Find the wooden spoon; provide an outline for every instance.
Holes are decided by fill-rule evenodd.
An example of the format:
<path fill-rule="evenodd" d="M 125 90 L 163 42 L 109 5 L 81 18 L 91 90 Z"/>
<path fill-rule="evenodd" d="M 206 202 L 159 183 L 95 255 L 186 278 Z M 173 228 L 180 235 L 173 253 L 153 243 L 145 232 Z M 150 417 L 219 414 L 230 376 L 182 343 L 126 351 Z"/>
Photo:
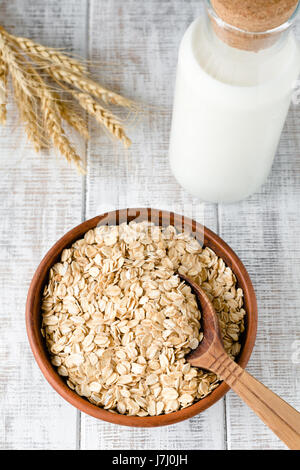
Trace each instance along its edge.
<path fill-rule="evenodd" d="M 191 365 L 208 370 L 216 374 L 232 388 L 240 397 L 285 444 L 291 449 L 296 450 L 300 450 L 300 413 L 253 377 L 230 358 L 224 349 L 217 316 L 212 304 L 205 292 L 193 281 L 183 275 L 179 275 L 180 278 L 190 285 L 199 302 L 202 312 L 202 325 L 204 336 L 197 349 L 190 353 L 186 358 Z"/>

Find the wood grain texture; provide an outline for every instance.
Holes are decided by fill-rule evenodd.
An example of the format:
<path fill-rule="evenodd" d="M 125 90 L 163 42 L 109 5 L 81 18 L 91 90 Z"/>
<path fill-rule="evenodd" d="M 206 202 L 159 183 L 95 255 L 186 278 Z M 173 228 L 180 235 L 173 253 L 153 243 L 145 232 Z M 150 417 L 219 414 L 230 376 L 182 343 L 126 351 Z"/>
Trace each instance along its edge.
<path fill-rule="evenodd" d="M 225 409 L 222 401 L 201 415 L 186 422 L 157 430 L 125 429 L 81 415 L 80 433 L 77 429 L 80 418 L 71 406 L 65 403 L 44 381 L 29 350 L 24 326 L 24 308 L 27 289 L 32 275 L 43 254 L 62 234 L 82 220 L 111 209 L 139 206 L 150 206 L 182 212 L 204 223 L 223 237 L 240 256 L 249 271 L 257 293 L 259 308 L 259 323 L 257 344 L 248 370 L 299 410 L 300 363 L 292 362 L 292 341 L 299 341 L 300 277 L 299 201 L 300 191 L 300 107 L 296 106 L 291 109 L 272 174 L 260 192 L 242 203 L 229 206 L 202 204 L 188 196 L 176 183 L 168 167 L 168 144 L 178 45 L 187 25 L 202 12 L 200 0 L 126 0 L 50 0 L 11 0 L 0 3 L 1 23 L 12 32 L 28 36 L 45 44 L 66 48 L 84 56 L 88 45 L 90 60 L 102 62 L 96 69 L 97 77 L 106 84 L 131 97 L 155 106 L 133 125 L 129 133 L 134 142 L 127 154 L 117 143 L 112 146 L 108 137 L 91 123 L 92 139 L 88 147 L 88 173 L 86 182 L 65 164 L 59 155 L 36 155 L 27 144 L 14 107 L 9 103 L 9 122 L 6 129 L 0 128 L 0 168 L 1 176 L 0 233 L 1 337 L 6 339 L 0 343 L 0 448 L 73 448 L 77 447 L 102 449 L 183 448 L 245 449 L 284 448 L 279 440 L 230 392 L 227 396 Z M 300 38 L 300 22 L 296 30 Z"/>
<path fill-rule="evenodd" d="M 220 236 L 224 238 L 243 260 L 253 281 L 258 300 L 258 334 L 255 348 L 247 370 L 298 410 L 300 410 L 299 378 L 300 363 L 293 360 L 293 343 L 300 339 L 300 323 L 299 319 L 300 293 L 298 286 L 300 281 L 300 206 L 299 202 L 300 186 L 300 162 L 299 158 L 300 140 L 299 126 L 300 120 L 300 108 L 292 105 L 270 177 L 259 193 L 238 204 L 219 207 Z M 281 449 L 285 447 L 233 393 L 229 392 L 226 398 L 226 405 L 228 446 L 232 449 Z"/>
<path fill-rule="evenodd" d="M 171 210 L 192 217 L 216 230 L 216 206 L 199 203 L 184 192 L 175 181 L 169 169 L 168 156 L 169 133 L 178 47 L 182 35 L 192 18 L 199 14 L 199 2 L 195 0 L 187 2 L 183 0 L 141 2 L 137 0 L 113 0 L 109 1 L 92 1 L 90 9 L 90 59 L 104 63 L 99 74 L 104 83 L 113 85 L 115 90 L 154 107 L 141 118 L 128 134 L 133 136 L 133 145 L 126 154 L 118 144 L 112 146 L 107 136 L 92 127 L 92 144 L 89 148 L 88 161 L 89 176 L 87 182 L 86 219 L 107 210 L 129 207 L 150 207 Z M 155 430 L 141 429 L 126 429 L 105 423 L 97 422 L 83 414 L 81 418 L 81 448 L 150 449 L 225 448 L 223 413 L 222 401 L 210 410 L 195 418 L 183 423 Z"/>
<path fill-rule="evenodd" d="M 18 113 L 11 102 L 9 108 L 9 121 L 6 128 L 0 128 L 0 186 L 1 198 L 0 215 L 1 219 L 0 230 L 0 263 L 1 315 L 0 330 L 2 339 L 0 345 L 0 447 L 4 449 L 45 449 L 76 448 L 76 410 L 61 399 L 50 387 L 41 375 L 30 351 L 24 326 L 24 307 L 29 283 L 38 263 L 52 243 L 68 229 L 82 220 L 83 179 L 67 166 L 61 157 L 55 153 L 36 155 L 26 140 L 24 130 L 18 127 Z M 46 44 L 67 48 L 83 54 L 86 31 L 86 2 L 76 1 L 69 2 L 20 1 L 14 0 L 0 3 L 1 24 L 14 34 L 29 36 Z"/>
<path fill-rule="evenodd" d="M 222 419 L 223 413 L 223 404 L 221 400 L 216 404 L 204 412 L 201 416 L 197 416 L 181 423 L 175 424 L 170 426 L 154 429 L 125 428 L 109 423 L 101 423 L 82 414 L 82 422 L 81 449 L 113 449 L 117 450 L 122 449 L 129 449 L 140 450 L 147 449 L 170 450 L 193 449 L 222 449 L 224 446 L 224 424 Z"/>

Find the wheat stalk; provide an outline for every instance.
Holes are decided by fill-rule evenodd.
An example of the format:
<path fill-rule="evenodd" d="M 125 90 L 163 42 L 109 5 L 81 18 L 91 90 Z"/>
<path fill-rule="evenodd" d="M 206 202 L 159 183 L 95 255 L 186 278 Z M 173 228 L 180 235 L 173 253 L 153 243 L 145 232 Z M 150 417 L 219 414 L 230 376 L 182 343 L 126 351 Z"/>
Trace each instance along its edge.
<path fill-rule="evenodd" d="M 78 61 L 66 55 L 55 49 L 45 47 L 29 39 L 16 37 L 9 34 L 0 25 L 0 123 L 5 123 L 6 113 L 7 77 L 11 75 L 15 99 L 18 107 L 21 119 L 24 123 L 28 139 L 37 151 L 52 144 L 70 162 L 74 164 L 80 173 L 85 173 L 80 157 L 66 135 L 62 123 L 63 119 L 86 139 L 90 138 L 86 122 L 76 108 L 73 103 L 79 104 L 83 111 L 88 113 L 113 136 L 122 141 L 126 149 L 131 145 L 131 141 L 127 136 L 121 122 L 113 113 L 102 106 L 97 99 L 105 103 L 121 106 L 131 109 L 136 109 L 136 105 L 130 100 L 106 88 L 89 78 L 86 67 Z M 63 100 L 58 90 L 68 92 L 73 102 L 69 100 Z"/>
<path fill-rule="evenodd" d="M 125 148 L 129 148 L 131 144 L 130 139 L 126 136 L 125 132 L 118 119 L 111 113 L 102 107 L 96 100 L 86 93 L 72 92 L 72 94 L 78 101 L 81 106 L 90 114 L 102 125 L 115 137 L 123 142 Z"/>

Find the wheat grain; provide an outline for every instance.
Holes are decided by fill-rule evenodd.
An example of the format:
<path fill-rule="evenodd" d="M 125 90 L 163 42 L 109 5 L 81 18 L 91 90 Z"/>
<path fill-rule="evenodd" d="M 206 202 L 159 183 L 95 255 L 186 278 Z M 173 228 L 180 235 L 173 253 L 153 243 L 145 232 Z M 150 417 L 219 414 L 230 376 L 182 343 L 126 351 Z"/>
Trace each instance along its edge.
<path fill-rule="evenodd" d="M 26 94 L 24 92 L 14 77 L 12 80 L 13 84 L 16 101 L 19 111 L 21 119 L 24 122 L 27 135 L 29 141 L 33 143 L 34 148 L 36 152 L 40 151 L 41 149 L 49 146 L 49 142 L 46 137 L 43 131 L 40 120 L 38 116 L 38 106 L 37 99 L 30 97 Z"/>
<path fill-rule="evenodd" d="M 112 104 L 131 109 L 136 109 L 136 104 L 130 100 L 124 97 L 105 88 L 101 85 L 87 77 L 79 75 L 74 73 L 70 73 L 69 70 L 65 70 L 56 67 L 52 67 L 47 70 L 49 74 L 57 81 L 62 81 L 82 91 L 92 95 L 100 99 L 107 104 Z"/>
<path fill-rule="evenodd" d="M 49 136 L 52 140 L 53 144 L 67 160 L 70 164 L 72 161 L 80 173 L 84 174 L 85 172 L 81 165 L 81 161 L 80 157 L 76 152 L 70 143 L 65 134 L 64 130 L 62 126 L 58 107 L 54 97 L 51 93 L 47 88 L 42 88 L 40 92 L 41 108 L 43 112 L 45 125 Z"/>
<path fill-rule="evenodd" d="M 86 93 L 72 92 L 72 94 L 78 101 L 81 106 L 90 114 L 95 117 L 98 123 L 102 125 L 115 137 L 123 142 L 126 149 L 131 145 L 131 143 L 119 121 L 114 115 L 105 109 L 94 99 Z"/>
<path fill-rule="evenodd" d="M 88 129 L 85 121 L 76 111 L 71 105 L 65 102 L 61 101 L 57 101 L 58 106 L 60 111 L 61 117 L 71 126 L 83 137 L 87 140 L 88 140 L 90 136 L 89 135 Z"/>
<path fill-rule="evenodd" d="M 47 133 L 53 144 L 67 160 L 69 163 L 73 162 L 73 163 L 80 173 L 84 174 L 85 172 L 81 165 L 81 160 L 67 138 L 64 132 L 61 121 L 60 111 L 60 97 L 54 92 L 52 92 L 45 82 L 35 69 L 26 62 L 26 70 L 31 78 L 31 86 L 35 86 L 35 90 L 40 100 L 41 108 L 44 118 L 44 122 Z"/>
<path fill-rule="evenodd" d="M 3 61 L 2 57 L 2 53 L 0 51 L 0 123 L 5 125 L 6 121 L 6 114 L 7 114 L 6 110 L 7 88 L 7 81 L 8 71 L 7 64 Z"/>
<path fill-rule="evenodd" d="M 0 48 L 2 55 L 2 60 L 5 62 L 8 69 L 11 74 L 14 75 L 20 86 L 23 89 L 24 93 L 30 96 L 30 92 L 28 88 L 28 78 L 24 72 L 24 71 L 20 65 L 18 56 L 15 52 L 10 46 L 6 38 L 2 33 L 0 28 Z"/>
<path fill-rule="evenodd" d="M 62 53 L 58 50 L 53 48 L 46 47 L 37 43 L 30 39 L 22 37 L 16 37 L 7 33 L 7 37 L 23 51 L 30 56 L 33 61 L 39 63 L 54 64 L 62 67 L 72 72 L 80 74 L 87 74 L 88 72 L 87 68 L 77 60 Z"/>
<path fill-rule="evenodd" d="M 27 134 L 28 140 L 32 142 L 36 151 L 38 151 L 48 146 L 47 140 L 43 132 L 38 115 L 37 97 L 31 93 L 31 88 L 37 86 L 38 82 L 31 76 L 29 77 L 29 70 L 32 74 L 32 69 L 28 66 L 26 62 L 22 62 L 22 67 L 20 64 L 20 58 L 18 53 L 14 48 L 10 47 L 5 37 L 2 36 L 0 31 L 0 45 L 2 41 L 2 56 L 9 71 L 10 71 L 15 94 L 15 100 L 19 110 L 21 119 L 25 124 L 25 129 Z"/>

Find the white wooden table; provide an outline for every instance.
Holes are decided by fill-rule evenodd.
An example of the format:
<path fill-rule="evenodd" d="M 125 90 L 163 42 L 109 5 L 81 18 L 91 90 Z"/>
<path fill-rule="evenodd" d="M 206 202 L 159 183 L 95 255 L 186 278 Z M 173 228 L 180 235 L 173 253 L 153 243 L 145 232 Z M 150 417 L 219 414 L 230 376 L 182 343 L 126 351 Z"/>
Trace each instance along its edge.
<path fill-rule="evenodd" d="M 27 341 L 24 322 L 24 310 L 27 291 L 33 273 L 44 254 L 61 235 L 82 221 L 110 209 L 143 206 L 174 210 L 195 218 L 221 235 L 240 256 L 248 269 L 257 293 L 259 309 L 259 325 L 256 345 L 247 370 L 300 410 L 300 361 L 296 349 L 300 341 L 300 105 L 291 107 L 272 174 L 261 191 L 245 201 L 234 205 L 202 204 L 194 200 L 179 187 L 170 172 L 168 161 L 168 140 L 178 44 L 188 24 L 202 11 L 200 0 L 49 0 L 7 0 L 0 3 L 0 23 L 12 33 L 31 37 L 47 45 L 62 47 L 102 64 L 98 69 L 99 80 L 132 98 L 156 106 L 156 110 L 144 116 L 130 134 L 134 142 L 129 153 L 125 154 L 121 147 L 111 144 L 106 135 L 91 125 L 92 138 L 88 146 L 78 143 L 87 162 L 88 172 L 86 177 L 80 177 L 55 153 L 36 155 L 27 142 L 23 129 L 18 126 L 18 116 L 13 103 L 9 104 L 9 121 L 6 128 L 0 128 L 0 233 L 0 313 L 0 448 L 7 449 L 278 449 L 285 447 L 232 392 L 203 414 L 185 422 L 159 429 L 132 429 L 101 422 L 78 412 L 51 389 L 35 363 Z"/>

